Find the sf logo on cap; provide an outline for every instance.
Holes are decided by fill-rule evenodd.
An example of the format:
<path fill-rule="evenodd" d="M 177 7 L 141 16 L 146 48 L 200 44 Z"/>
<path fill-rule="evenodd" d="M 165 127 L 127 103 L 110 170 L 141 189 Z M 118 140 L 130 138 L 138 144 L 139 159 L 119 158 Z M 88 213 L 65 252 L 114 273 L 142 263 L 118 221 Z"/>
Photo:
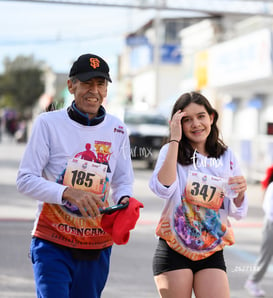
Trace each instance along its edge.
<path fill-rule="evenodd" d="M 90 66 L 95 69 L 98 67 L 100 67 L 100 62 L 98 58 L 90 58 Z"/>

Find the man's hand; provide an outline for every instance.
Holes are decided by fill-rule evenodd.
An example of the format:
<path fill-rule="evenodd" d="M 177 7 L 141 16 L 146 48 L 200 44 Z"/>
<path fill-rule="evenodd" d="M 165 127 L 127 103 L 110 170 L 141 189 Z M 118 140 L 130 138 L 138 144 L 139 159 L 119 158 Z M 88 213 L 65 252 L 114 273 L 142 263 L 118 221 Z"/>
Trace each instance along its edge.
<path fill-rule="evenodd" d="M 125 204 L 129 201 L 130 197 L 128 196 L 126 196 L 122 198 L 119 203 L 121 204 Z"/>
<path fill-rule="evenodd" d="M 68 187 L 64 190 L 62 198 L 65 200 L 78 207 L 83 217 L 95 217 L 99 215 L 100 215 L 99 207 L 101 209 L 104 205 L 102 201 L 103 194 L 98 195 L 81 190 Z"/>

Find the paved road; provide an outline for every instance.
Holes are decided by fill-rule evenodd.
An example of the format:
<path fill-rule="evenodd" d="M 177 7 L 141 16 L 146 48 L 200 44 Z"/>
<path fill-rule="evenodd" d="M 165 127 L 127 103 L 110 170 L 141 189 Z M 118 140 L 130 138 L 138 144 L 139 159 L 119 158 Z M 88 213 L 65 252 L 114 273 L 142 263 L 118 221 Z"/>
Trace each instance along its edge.
<path fill-rule="evenodd" d="M 35 293 L 31 266 L 28 256 L 28 252 L 31 229 L 36 207 L 35 202 L 19 194 L 15 187 L 15 179 L 19 161 L 24 149 L 24 145 L 11 143 L 0 143 L 0 250 L 1 254 L 0 263 L 0 298 L 35 298 Z M 129 244 L 122 246 L 114 246 L 111 264 L 111 271 L 107 285 L 102 298 L 154 298 L 158 297 L 153 280 L 151 268 L 151 262 L 156 242 L 154 234 L 155 227 L 159 218 L 162 202 L 151 193 L 147 185 L 151 172 L 146 170 L 141 163 L 135 163 L 135 197 L 144 203 L 145 207 L 141 212 L 141 217 L 135 230 L 131 232 Z M 249 297 L 243 288 L 244 281 L 251 270 L 255 269 L 253 265 L 257 255 L 261 238 L 261 234 L 263 215 L 261 208 L 261 193 L 258 185 L 249 185 L 248 190 L 250 201 L 249 213 L 247 218 L 239 222 L 233 222 L 236 241 L 236 245 L 225 249 L 226 260 L 228 265 L 228 273 L 230 281 L 232 298 L 245 298 Z M 273 297 L 272 284 L 273 270 L 271 265 L 262 284 L 269 294 L 267 297 Z"/>

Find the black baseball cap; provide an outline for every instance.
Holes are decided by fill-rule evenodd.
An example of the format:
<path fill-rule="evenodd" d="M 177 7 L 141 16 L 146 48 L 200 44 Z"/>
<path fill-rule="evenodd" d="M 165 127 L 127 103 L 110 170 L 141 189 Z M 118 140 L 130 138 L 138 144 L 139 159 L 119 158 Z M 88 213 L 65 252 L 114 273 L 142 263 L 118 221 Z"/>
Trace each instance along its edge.
<path fill-rule="evenodd" d="M 92 54 L 86 54 L 79 56 L 79 57 L 73 64 L 70 71 L 69 76 L 70 77 L 74 76 L 78 79 L 83 82 L 90 80 L 91 78 L 98 77 L 102 77 L 109 81 L 109 82 L 113 82 L 112 81 L 109 74 L 109 67 L 107 63 L 100 57 L 96 55 Z"/>

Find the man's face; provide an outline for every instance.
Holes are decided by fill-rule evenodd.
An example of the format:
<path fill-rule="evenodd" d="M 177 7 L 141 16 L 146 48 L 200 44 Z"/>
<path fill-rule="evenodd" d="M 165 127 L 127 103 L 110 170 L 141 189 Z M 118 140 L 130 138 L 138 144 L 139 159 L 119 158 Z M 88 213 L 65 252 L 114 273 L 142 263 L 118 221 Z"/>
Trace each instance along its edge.
<path fill-rule="evenodd" d="M 71 94 L 74 94 L 75 103 L 78 109 L 82 112 L 88 114 L 90 119 L 94 118 L 97 114 L 100 106 L 102 104 L 103 100 L 107 95 L 107 89 L 108 83 L 106 79 L 97 77 L 89 80 L 90 81 L 82 82 L 78 80 L 73 80 L 73 82 L 69 79 L 67 83 L 68 84 L 68 88 Z"/>

